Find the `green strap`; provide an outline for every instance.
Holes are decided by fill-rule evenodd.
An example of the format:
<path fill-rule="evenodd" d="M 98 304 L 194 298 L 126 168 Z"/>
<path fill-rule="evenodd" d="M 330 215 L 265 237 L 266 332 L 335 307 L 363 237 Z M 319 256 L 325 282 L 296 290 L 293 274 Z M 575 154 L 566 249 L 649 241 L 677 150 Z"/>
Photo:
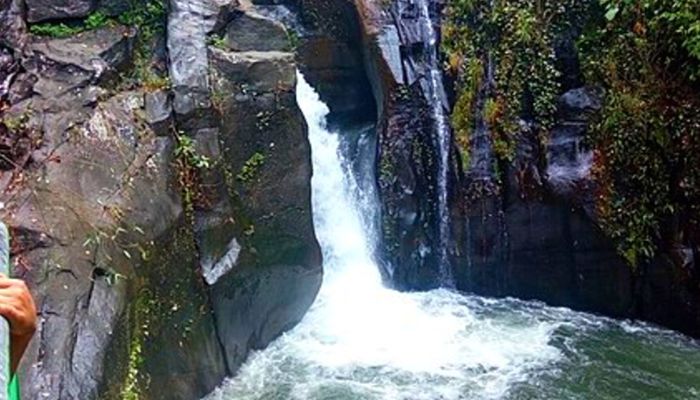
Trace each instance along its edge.
<path fill-rule="evenodd" d="M 11 376 L 10 372 L 10 347 L 9 326 L 6 320 L 0 318 L 0 382 L 4 385 L 8 385 L 8 393 L 10 400 L 19 400 L 19 392 L 15 377 Z M 0 271 L 9 277 L 10 273 L 10 260 L 9 237 L 9 233 L 5 224 L 0 221 Z M 0 398 L 6 398 L 0 391 Z"/>
<path fill-rule="evenodd" d="M 12 378 L 12 379 L 8 388 L 8 390 L 9 400 L 20 400 L 20 393 L 19 382 L 17 378 L 17 377 L 16 373 Z"/>

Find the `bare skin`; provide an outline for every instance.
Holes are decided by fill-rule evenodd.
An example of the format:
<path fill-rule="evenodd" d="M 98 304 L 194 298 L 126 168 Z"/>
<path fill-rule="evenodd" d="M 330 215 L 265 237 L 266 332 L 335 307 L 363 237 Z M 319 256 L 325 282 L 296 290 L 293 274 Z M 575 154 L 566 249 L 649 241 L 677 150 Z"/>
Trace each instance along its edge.
<path fill-rule="evenodd" d="M 13 375 L 16 371 L 20 361 L 36 329 L 37 323 L 37 315 L 35 303 L 24 281 L 17 279 L 13 279 L 9 278 L 3 274 L 0 274 L 0 315 L 4 317 L 8 320 L 10 325 L 11 369 Z"/>

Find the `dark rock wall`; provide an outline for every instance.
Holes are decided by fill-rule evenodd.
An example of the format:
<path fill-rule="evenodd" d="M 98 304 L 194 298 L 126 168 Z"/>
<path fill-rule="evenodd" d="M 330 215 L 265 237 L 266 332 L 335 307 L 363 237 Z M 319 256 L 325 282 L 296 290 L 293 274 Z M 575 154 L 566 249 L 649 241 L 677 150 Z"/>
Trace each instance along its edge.
<path fill-rule="evenodd" d="M 504 179 L 499 182 L 494 178 L 489 189 L 481 190 L 482 174 L 467 171 L 464 208 L 467 217 L 456 221 L 464 221 L 467 234 L 463 258 L 456 270 L 459 289 L 492 296 L 515 296 L 527 299 L 540 299 L 554 305 L 561 305 L 623 317 L 634 315 L 634 283 L 632 270 L 616 252 L 615 248 L 591 219 L 593 185 L 590 176 L 592 154 L 585 144 L 587 113 L 600 108 L 598 94 L 586 88 L 577 88 L 565 93 L 560 100 L 560 115 L 545 148 L 537 137 L 525 124 L 518 140 L 514 163 L 502 165 Z"/>
<path fill-rule="evenodd" d="M 581 72 L 576 46 L 586 15 L 573 15 L 567 29 L 560 30 L 553 40 L 555 64 L 560 73 L 557 111 L 545 145 L 539 136 L 537 124 L 526 108 L 519 123 L 513 161 L 504 162 L 496 157 L 490 127 L 483 117 L 485 98 L 491 89 L 496 67 L 489 58 L 483 60 L 485 78 L 479 92 L 483 100 L 477 100 L 476 130 L 470 139 L 467 157 L 457 155 L 457 142 L 453 151 L 449 202 L 450 206 L 452 242 L 448 250 L 458 289 L 490 296 L 516 296 L 613 316 L 647 319 L 694 335 L 700 334 L 700 313 L 697 286 L 692 278 L 697 250 L 687 247 L 661 244 L 661 254 L 634 271 L 617 252 L 613 241 L 599 228 L 595 213 L 596 185 L 592 175 L 593 152 L 589 147 L 589 123 L 600 111 L 604 94 L 600 89 L 588 86 Z M 427 39 L 423 31 L 415 28 L 411 5 L 398 1 L 380 4 L 358 0 L 355 4 L 360 21 L 365 49 L 365 65 L 378 105 L 378 149 L 376 166 L 382 206 L 382 245 L 379 253 L 383 259 L 386 279 L 397 288 L 412 290 L 436 286 L 437 280 L 434 176 L 436 172 L 435 147 L 425 113 L 424 93 L 415 80 L 425 68 L 417 54 Z M 431 7 L 436 14 L 444 4 L 432 1 Z"/>
<path fill-rule="evenodd" d="M 700 306 L 697 287 L 692 278 L 695 263 L 692 248 L 658 243 L 660 254 L 635 269 L 618 253 L 615 242 L 602 231 L 596 207 L 599 188 L 594 175 L 595 153 L 591 146 L 591 125 L 602 112 L 605 94 L 594 82 L 587 82 L 582 73 L 576 43 L 594 8 L 584 7 L 584 14 L 565 15 L 570 21 L 552 40 L 560 90 L 553 124 L 549 129 L 544 144 L 537 132 L 537 121 L 531 113 L 533 106 L 526 104 L 520 118 L 514 159 L 511 163 L 500 160 L 485 164 L 491 184 L 484 186 L 484 153 L 493 152 L 494 144 L 487 138 L 490 127 L 481 125 L 487 139 L 475 138 L 471 144 L 470 163 L 466 166 L 462 183 L 463 200 L 456 205 L 466 216 L 452 221 L 465 224 L 466 241 L 456 244 L 464 249 L 456 271 L 459 289 L 486 295 L 522 297 L 613 316 L 649 320 L 696 336 L 700 334 Z M 494 74 L 487 59 L 485 77 Z"/>
<path fill-rule="evenodd" d="M 429 39 L 415 2 L 380 3 L 367 1 L 356 1 L 356 8 L 360 19 L 365 65 L 377 104 L 378 116 L 376 169 L 379 197 L 381 201 L 381 257 L 384 277 L 388 283 L 400 289 L 422 289 L 440 286 L 439 265 L 439 234 L 437 204 L 437 136 L 429 105 L 432 100 L 425 87 L 430 66 L 419 60 L 429 59 L 424 45 Z M 438 18 L 441 6 L 438 2 L 430 5 L 431 16 Z M 459 171 L 451 167 L 448 180 L 454 183 Z M 453 227 L 451 237 L 459 237 L 462 233 L 460 227 Z M 452 260 L 457 254 L 451 248 L 448 255 Z M 450 192 L 449 196 L 454 197 L 456 193 Z M 457 156 L 453 151 L 450 158 Z"/>
<path fill-rule="evenodd" d="M 318 292 L 322 275 L 320 251 L 313 230 L 310 199 L 311 160 L 304 119 L 295 101 L 296 65 L 285 26 L 258 13 L 253 4 L 171 1 L 160 23 L 164 29 L 111 25 L 62 38 L 28 35 L 25 22 L 82 24 L 80 19 L 98 10 L 130 8 L 130 4 L 119 2 L 0 2 L 0 151 L 6 160 L 0 172 L 0 217 L 12 227 L 15 274 L 27 280 L 40 308 L 40 327 L 22 364 L 23 397 L 51 399 L 129 398 L 156 399 L 193 399 L 201 397 L 238 369 L 250 350 L 261 348 L 301 319 Z M 257 46 L 239 31 L 255 36 L 276 34 L 276 43 Z"/>

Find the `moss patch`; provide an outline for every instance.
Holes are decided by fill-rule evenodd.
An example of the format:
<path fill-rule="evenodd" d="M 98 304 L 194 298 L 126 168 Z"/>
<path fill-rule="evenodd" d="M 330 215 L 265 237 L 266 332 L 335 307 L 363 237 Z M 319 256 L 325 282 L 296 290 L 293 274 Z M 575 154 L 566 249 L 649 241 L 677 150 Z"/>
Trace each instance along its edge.
<path fill-rule="evenodd" d="M 569 22 L 569 16 L 582 12 L 581 1 L 563 0 L 543 2 L 534 0 L 500 1 L 472 0 L 452 0 L 446 9 L 442 44 L 446 60 L 445 65 L 448 72 L 454 76 L 457 82 L 457 99 L 452 116 L 456 140 L 464 161 L 469 159 L 469 139 L 480 120 L 489 127 L 495 154 L 502 160 L 512 161 L 515 155 L 515 141 L 519 128 L 518 120 L 525 115 L 537 121 L 544 135 L 553 124 L 557 97 L 560 91 L 554 48 L 555 35 Z"/>

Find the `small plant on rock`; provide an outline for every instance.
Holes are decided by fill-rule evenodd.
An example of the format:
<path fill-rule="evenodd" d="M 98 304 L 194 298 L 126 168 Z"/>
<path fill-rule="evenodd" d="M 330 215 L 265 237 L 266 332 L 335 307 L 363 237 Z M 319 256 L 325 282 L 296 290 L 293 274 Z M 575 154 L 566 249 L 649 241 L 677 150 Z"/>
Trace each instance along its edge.
<path fill-rule="evenodd" d="M 198 153 L 195 148 L 194 140 L 180 131 L 177 136 L 177 140 L 178 144 L 175 150 L 175 156 L 182 159 L 191 167 L 198 169 L 207 169 L 211 166 L 209 158 Z"/>
<path fill-rule="evenodd" d="M 208 42 L 210 45 L 222 50 L 227 50 L 229 49 L 228 44 L 225 38 L 218 34 L 213 34 L 215 35 L 210 36 Z"/>
<path fill-rule="evenodd" d="M 238 180 L 245 183 L 252 181 L 259 169 L 265 162 L 265 157 L 262 153 L 256 152 L 246 161 L 240 172 L 237 176 Z"/>

